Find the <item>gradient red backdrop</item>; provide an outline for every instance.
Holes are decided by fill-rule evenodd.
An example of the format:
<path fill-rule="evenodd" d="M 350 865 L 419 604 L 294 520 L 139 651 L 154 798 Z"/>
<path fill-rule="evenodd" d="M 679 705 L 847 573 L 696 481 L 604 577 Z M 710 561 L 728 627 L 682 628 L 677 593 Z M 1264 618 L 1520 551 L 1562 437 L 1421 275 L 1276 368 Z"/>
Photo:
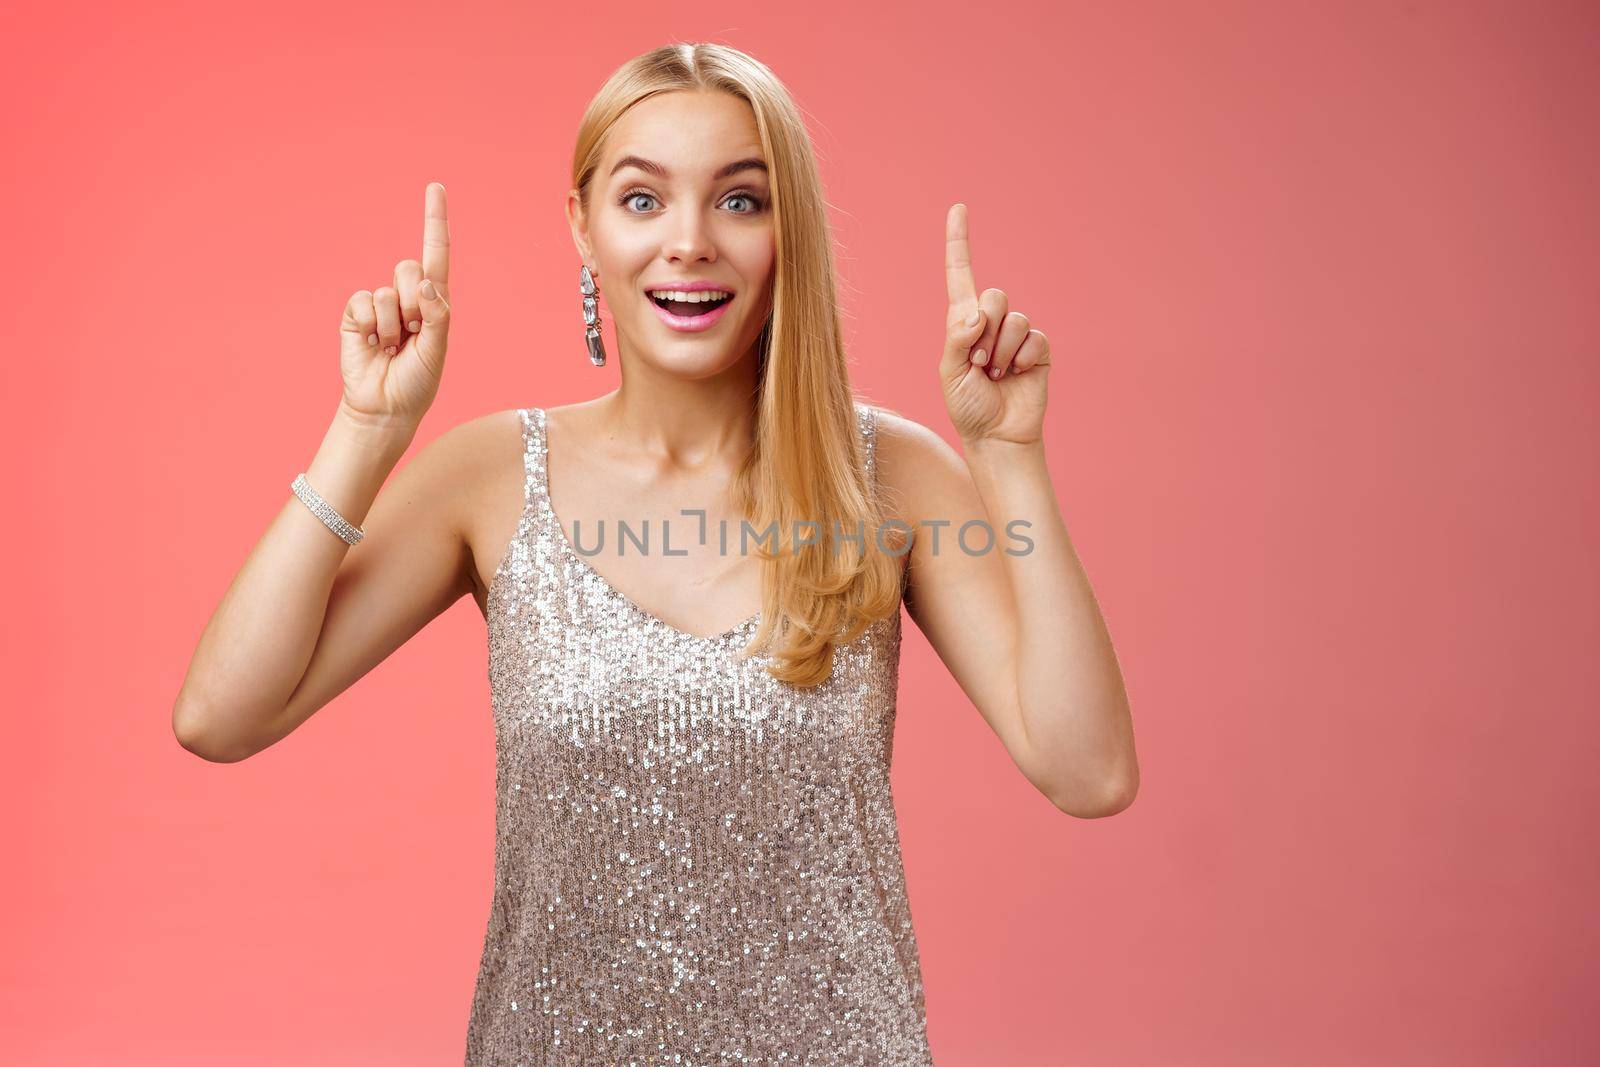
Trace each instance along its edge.
<path fill-rule="evenodd" d="M 335 332 L 345 298 L 418 253 L 424 184 L 449 187 L 456 315 L 444 387 L 413 448 L 485 411 L 573 402 L 615 386 L 586 362 L 563 199 L 578 116 L 607 73 L 631 56 L 670 40 L 717 40 L 749 50 L 784 78 L 808 115 L 832 203 L 857 388 L 952 437 L 934 375 L 943 326 L 942 227 L 950 203 L 969 204 L 978 285 L 1003 287 L 1054 344 L 1047 436 L 1055 485 L 1113 633 L 1133 704 L 1144 782 L 1134 807 L 1107 821 L 1067 818 L 1028 785 L 912 625 L 907 627 L 894 781 L 939 1064 L 1576 1064 L 1596 1061 L 1597 742 L 1596 387 L 1600 372 L 1600 9 L 1586 3 L 842 4 L 674 12 L 673 5 L 11 5 L 2 14 L 5 231 L 8 681 L 0 788 L 5 809 L 0 1060 L 10 1064 L 459 1064 L 493 876 L 493 744 L 482 619 L 468 597 L 289 738 L 243 764 L 210 765 L 178 747 L 169 712 L 204 620 L 319 444 L 339 395 Z"/>

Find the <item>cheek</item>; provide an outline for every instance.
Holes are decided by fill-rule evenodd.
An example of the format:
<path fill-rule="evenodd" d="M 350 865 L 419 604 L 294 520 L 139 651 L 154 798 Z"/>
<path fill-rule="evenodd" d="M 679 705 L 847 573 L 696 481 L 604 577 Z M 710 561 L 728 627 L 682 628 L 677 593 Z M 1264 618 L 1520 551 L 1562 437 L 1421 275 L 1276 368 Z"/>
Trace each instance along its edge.
<path fill-rule="evenodd" d="M 762 236 L 750 235 L 728 248 L 729 256 L 741 278 L 749 285 L 758 290 L 770 289 L 775 263 L 775 247 L 769 231 Z"/>
<path fill-rule="evenodd" d="M 643 233 L 625 227 L 617 228 L 591 229 L 591 242 L 602 273 L 602 288 L 608 278 L 622 285 L 621 280 L 637 275 L 651 262 L 656 248 Z"/>

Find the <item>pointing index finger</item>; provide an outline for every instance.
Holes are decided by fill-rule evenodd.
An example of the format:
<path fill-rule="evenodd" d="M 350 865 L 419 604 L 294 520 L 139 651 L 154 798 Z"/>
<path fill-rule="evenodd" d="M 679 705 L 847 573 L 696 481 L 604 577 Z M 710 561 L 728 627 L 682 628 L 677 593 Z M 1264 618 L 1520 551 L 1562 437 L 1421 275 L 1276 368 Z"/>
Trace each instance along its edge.
<path fill-rule="evenodd" d="M 449 275 L 449 237 L 445 188 L 441 183 L 433 182 L 427 186 L 425 197 L 425 217 L 423 238 L 422 267 L 423 278 L 432 279 L 441 288 L 448 285 Z"/>
<path fill-rule="evenodd" d="M 952 306 L 976 304 L 977 296 L 972 268 L 968 236 L 967 210 L 965 204 L 959 203 L 951 207 L 947 216 L 946 241 L 946 267 L 948 300 Z"/>

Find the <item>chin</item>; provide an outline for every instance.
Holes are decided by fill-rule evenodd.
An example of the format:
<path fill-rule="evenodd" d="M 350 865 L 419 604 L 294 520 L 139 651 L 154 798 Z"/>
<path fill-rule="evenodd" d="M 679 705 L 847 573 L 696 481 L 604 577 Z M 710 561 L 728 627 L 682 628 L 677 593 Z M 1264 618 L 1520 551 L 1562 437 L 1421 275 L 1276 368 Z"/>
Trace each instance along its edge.
<path fill-rule="evenodd" d="M 711 377 L 738 366 L 746 353 L 752 354 L 759 331 L 746 342 L 737 343 L 724 337 L 713 338 L 702 334 L 684 333 L 666 337 L 658 336 L 663 332 L 658 323 L 649 323 L 647 335 L 651 342 L 647 345 L 629 345 L 630 349 L 644 362 L 664 372 L 692 379 Z"/>
<path fill-rule="evenodd" d="M 652 360 L 653 364 L 663 371 L 688 380 L 698 380 L 717 376 L 739 366 L 740 358 L 723 351 L 714 350 L 712 346 L 705 346 L 709 351 L 699 352 L 665 353 Z"/>

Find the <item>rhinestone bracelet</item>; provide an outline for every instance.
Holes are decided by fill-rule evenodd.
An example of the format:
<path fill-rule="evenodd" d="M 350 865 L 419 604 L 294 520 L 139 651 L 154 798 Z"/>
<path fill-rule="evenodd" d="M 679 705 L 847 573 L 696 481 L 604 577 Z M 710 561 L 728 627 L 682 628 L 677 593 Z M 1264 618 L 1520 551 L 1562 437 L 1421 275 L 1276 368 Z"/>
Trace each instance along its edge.
<path fill-rule="evenodd" d="M 364 536 L 364 531 L 348 522 L 319 495 L 311 487 L 305 475 L 302 471 L 291 484 L 291 489 L 300 500 L 338 536 L 349 544 L 354 545 L 360 542 Z"/>

